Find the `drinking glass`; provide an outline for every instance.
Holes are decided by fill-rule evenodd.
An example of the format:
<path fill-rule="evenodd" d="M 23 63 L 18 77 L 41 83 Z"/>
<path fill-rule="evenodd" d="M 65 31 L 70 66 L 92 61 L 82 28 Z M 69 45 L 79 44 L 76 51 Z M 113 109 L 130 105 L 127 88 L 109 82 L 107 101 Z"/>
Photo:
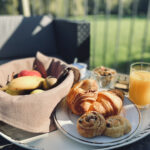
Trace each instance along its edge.
<path fill-rule="evenodd" d="M 138 107 L 143 108 L 144 108 L 150 105 L 150 63 L 141 62 L 138 62 L 131 64 L 130 69 L 129 88 L 129 99 L 135 103 Z"/>
<path fill-rule="evenodd" d="M 99 90 L 109 89 L 113 89 L 116 81 L 116 73 L 109 75 L 105 76 L 101 76 L 93 71 L 87 71 L 86 76 L 82 79 L 92 79 L 96 80 L 97 84 L 98 84 Z"/>

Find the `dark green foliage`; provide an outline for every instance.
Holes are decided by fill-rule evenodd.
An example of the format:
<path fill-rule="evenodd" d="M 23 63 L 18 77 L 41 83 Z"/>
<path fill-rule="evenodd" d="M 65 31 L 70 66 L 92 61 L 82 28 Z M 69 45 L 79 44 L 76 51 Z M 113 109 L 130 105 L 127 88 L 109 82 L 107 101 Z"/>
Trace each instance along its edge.
<path fill-rule="evenodd" d="M 83 10 L 80 9 L 80 11 L 84 11 L 84 6 L 83 2 L 85 2 L 81 0 L 75 1 L 77 0 L 29 0 L 31 8 L 31 11 L 33 15 L 48 14 L 50 13 L 56 16 L 62 13 L 60 12 L 63 11 L 62 14 L 64 13 L 64 10 L 66 10 L 67 16 L 73 15 L 73 13 L 75 10 L 77 6 L 82 6 L 82 8 Z M 118 1 L 120 0 L 87 0 L 88 8 L 88 14 L 90 15 L 94 14 L 94 10 L 96 6 L 98 9 L 98 13 L 104 14 L 106 9 L 106 2 L 109 6 L 112 14 L 118 14 Z M 0 14 L 22 14 L 21 1 L 22 0 L 0 0 Z M 123 11 L 124 16 L 128 16 L 132 15 L 133 4 L 135 0 L 124 0 L 123 3 Z M 138 15 L 143 16 L 144 14 L 145 16 L 147 12 L 148 0 L 139 0 L 138 11 Z M 61 10 L 56 10 L 60 8 L 61 7 L 65 7 Z M 73 3 L 75 4 L 73 7 Z M 53 7 L 54 5 L 55 7 L 55 8 Z M 62 6 L 57 6 L 60 5 Z M 67 3 L 67 7 L 66 5 Z"/>
<path fill-rule="evenodd" d="M 13 15 L 19 14 L 19 1 L 17 0 L 0 0 L 0 14 L 12 14 L 10 15 L 14 14 Z"/>

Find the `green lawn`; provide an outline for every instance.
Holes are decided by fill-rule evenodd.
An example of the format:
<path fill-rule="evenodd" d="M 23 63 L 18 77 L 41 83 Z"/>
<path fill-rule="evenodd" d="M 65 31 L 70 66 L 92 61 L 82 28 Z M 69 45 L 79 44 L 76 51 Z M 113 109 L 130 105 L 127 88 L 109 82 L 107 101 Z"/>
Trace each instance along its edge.
<path fill-rule="evenodd" d="M 104 65 L 108 67 L 113 67 L 117 69 L 117 71 L 122 72 L 128 72 L 130 63 L 133 62 L 137 61 L 141 61 L 141 57 L 143 47 L 144 31 L 146 22 L 146 18 L 136 18 L 135 21 L 134 27 L 134 31 L 132 35 L 133 37 L 131 51 L 131 55 L 130 59 L 128 56 L 129 42 L 130 31 L 131 25 L 131 18 L 124 18 L 122 19 L 120 24 L 119 41 L 119 45 L 117 53 L 115 53 L 116 45 L 116 40 L 117 34 L 116 36 L 117 26 L 118 22 L 117 17 L 110 17 L 107 32 L 108 32 L 107 45 L 107 52 L 104 50 L 106 50 L 104 46 L 104 35 L 106 23 L 105 17 L 97 16 L 95 20 L 93 16 L 89 16 L 85 18 L 91 22 L 91 54 L 90 64 L 91 68 L 102 65 Z M 147 35 L 146 50 L 144 54 L 143 53 L 144 58 L 142 61 L 146 61 L 150 62 L 150 30 L 148 35 L 148 32 Z M 106 55 L 106 59 L 105 62 L 107 63 L 104 63 L 104 55 Z M 94 62 L 93 64 L 93 59 L 91 58 L 94 58 Z M 150 29 L 150 24 L 149 26 L 149 31 Z M 95 50 L 95 55 L 94 52 L 94 48 Z M 117 66 L 115 65 L 117 62 Z"/>

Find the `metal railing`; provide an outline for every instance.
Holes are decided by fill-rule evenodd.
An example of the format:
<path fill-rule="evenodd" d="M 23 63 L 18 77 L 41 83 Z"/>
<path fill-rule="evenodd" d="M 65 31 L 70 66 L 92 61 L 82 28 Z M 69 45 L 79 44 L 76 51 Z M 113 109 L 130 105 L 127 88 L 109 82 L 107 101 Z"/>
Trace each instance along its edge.
<path fill-rule="evenodd" d="M 150 16 L 150 0 L 147 0 L 147 5 L 144 5 L 147 11 L 144 16 L 139 18 L 138 9 L 139 11 L 139 2 L 142 0 L 132 0 L 132 4 L 130 6 L 131 12 L 129 16 L 125 15 L 124 9 L 125 1 L 123 0 L 64 0 L 12 0 L 13 2 L 11 8 L 13 10 L 11 14 L 22 14 L 26 16 L 34 15 L 51 14 L 57 17 L 69 18 L 74 19 L 83 19 L 91 21 L 91 53 L 90 64 L 91 68 L 102 65 L 115 68 L 122 72 L 128 72 L 129 65 L 134 61 L 150 61 L 150 37 L 149 32 L 150 24 L 149 26 Z M 117 3 L 116 7 L 116 13 L 114 13 L 111 6 L 115 2 Z M 3 4 L 11 0 L 0 0 L 0 3 Z M 127 28 L 124 24 L 127 18 Z M 14 4 L 18 1 L 18 7 Z M 100 7 L 103 2 L 104 8 Z M 139 23 L 140 28 L 136 28 Z M 136 34 L 140 31 L 140 35 Z M 137 37 L 137 44 L 135 41 Z M 124 32 L 126 36 L 124 38 Z M 112 28 L 113 24 L 115 26 Z M 113 29 L 113 34 L 111 33 Z"/>

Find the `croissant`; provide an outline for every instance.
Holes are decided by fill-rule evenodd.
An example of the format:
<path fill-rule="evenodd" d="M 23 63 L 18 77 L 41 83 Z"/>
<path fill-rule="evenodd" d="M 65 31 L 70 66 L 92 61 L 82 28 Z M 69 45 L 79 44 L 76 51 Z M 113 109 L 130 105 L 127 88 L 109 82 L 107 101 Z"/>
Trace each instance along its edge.
<path fill-rule="evenodd" d="M 106 127 L 106 122 L 103 116 L 97 112 L 91 111 L 92 112 L 88 112 L 82 115 L 77 121 L 77 129 L 80 135 L 86 137 L 93 137 L 103 134 L 104 131 Z"/>
<path fill-rule="evenodd" d="M 113 92 L 113 90 L 111 91 L 103 91 L 98 93 L 98 97 L 96 101 L 100 103 L 101 103 L 101 107 L 103 107 L 103 109 L 101 108 L 102 109 L 97 109 L 98 106 L 93 107 L 94 110 L 99 112 L 100 113 L 101 113 L 106 117 L 119 114 L 122 108 L 123 104 L 123 99 L 125 98 L 121 99 L 116 93 Z M 104 114 L 102 110 L 103 110 L 104 108 L 105 112 Z M 95 102 L 94 104 L 96 105 Z"/>
<path fill-rule="evenodd" d="M 91 79 L 86 79 L 88 80 L 83 80 L 75 84 L 70 91 L 66 99 L 69 107 L 73 113 L 77 115 L 81 115 L 86 112 L 92 111 L 96 111 L 103 115 L 105 117 L 106 117 L 119 114 L 122 108 L 123 104 L 124 94 L 123 92 L 119 90 L 115 90 L 103 91 L 98 92 L 98 86 L 95 80 Z"/>
<path fill-rule="evenodd" d="M 122 99 L 123 102 L 124 98 L 124 92 L 121 90 L 115 89 L 110 90 L 108 91 L 111 92 L 118 96 Z"/>
<path fill-rule="evenodd" d="M 98 93 L 98 86 L 96 81 L 92 79 L 86 79 L 88 80 L 83 80 L 75 84 L 70 91 L 66 99 L 69 107 L 72 111 L 73 113 L 77 115 L 81 115 L 89 110 L 90 107 L 93 101 L 96 101 Z"/>

